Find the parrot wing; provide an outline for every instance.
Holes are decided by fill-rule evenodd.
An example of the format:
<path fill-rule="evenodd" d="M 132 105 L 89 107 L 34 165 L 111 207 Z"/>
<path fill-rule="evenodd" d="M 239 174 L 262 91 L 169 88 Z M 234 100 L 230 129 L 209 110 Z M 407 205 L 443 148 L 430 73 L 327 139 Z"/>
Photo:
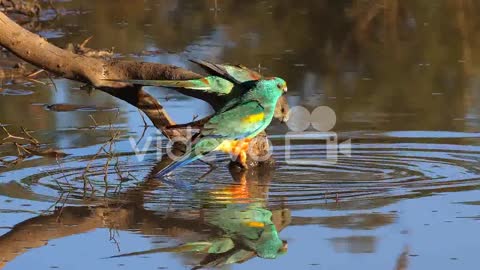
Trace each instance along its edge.
<path fill-rule="evenodd" d="M 241 139 L 248 137 L 261 131 L 265 124 L 266 119 L 265 115 L 265 111 L 262 105 L 257 100 L 250 100 L 239 104 L 236 104 L 230 108 L 212 117 L 204 126 L 201 132 L 201 138 Z"/>
<path fill-rule="evenodd" d="M 242 82 L 238 80 L 233 76 L 227 72 L 227 70 L 220 65 L 201 60 L 194 60 L 190 59 L 190 61 L 199 65 L 210 73 L 217 76 L 221 77 L 231 82 L 236 85 L 238 85 L 242 83 Z"/>
<path fill-rule="evenodd" d="M 265 127 L 265 116 L 264 109 L 258 101 L 254 100 L 238 104 L 229 109 L 215 115 L 205 124 L 202 130 L 196 138 L 191 148 L 180 158 L 174 161 L 157 173 L 158 177 L 169 173 L 177 168 L 184 166 L 202 157 L 206 154 L 214 150 L 226 139 L 240 139 L 255 135 Z"/>
<path fill-rule="evenodd" d="M 238 80 L 242 82 L 251 81 L 256 81 L 262 79 L 263 76 L 257 72 L 250 69 L 242 65 L 222 65 L 227 71 L 229 74 Z"/>
<path fill-rule="evenodd" d="M 254 80 L 255 81 L 261 79 L 263 76 L 257 72 L 253 71 L 242 65 L 229 65 L 215 64 L 207 61 L 195 59 L 190 59 L 190 61 L 197 64 L 209 73 L 215 75 L 223 77 L 228 77 L 227 79 L 236 81 L 237 84 L 242 83 L 246 81 L 250 81 Z"/>
<path fill-rule="evenodd" d="M 180 88 L 203 91 L 210 93 L 214 93 L 218 95 L 222 95 L 229 94 L 233 88 L 234 84 L 227 80 L 217 76 L 209 76 L 202 78 L 198 79 L 186 80 L 113 80 L 115 81 L 146 86 L 152 86 L 174 88 Z"/>

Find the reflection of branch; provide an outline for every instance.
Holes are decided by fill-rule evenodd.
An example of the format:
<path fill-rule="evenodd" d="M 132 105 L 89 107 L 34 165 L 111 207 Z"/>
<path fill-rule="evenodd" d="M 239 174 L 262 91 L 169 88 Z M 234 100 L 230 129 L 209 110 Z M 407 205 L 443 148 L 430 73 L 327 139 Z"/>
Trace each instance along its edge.
<path fill-rule="evenodd" d="M 61 217 L 58 211 L 51 215 L 44 215 L 33 218 L 20 223 L 14 226 L 12 230 L 0 237 L 0 258 L 4 258 L 0 263 L 0 269 L 3 263 L 13 260 L 16 257 L 32 248 L 37 248 L 43 246 L 51 240 L 87 232 L 97 228 L 114 228 L 123 230 L 136 228 L 146 234 L 153 235 L 157 234 L 166 235 L 173 233 L 172 237 L 181 237 L 181 231 L 185 232 L 192 231 L 200 234 L 209 228 L 196 221 L 191 221 L 180 218 L 165 218 L 161 216 L 156 216 L 153 211 L 148 211 L 131 204 L 129 205 L 118 206 L 96 207 L 63 207 Z M 171 232 L 170 228 L 175 228 L 175 233 Z"/>
<path fill-rule="evenodd" d="M 408 270 L 409 248 L 407 245 L 404 249 L 404 250 L 399 256 L 396 263 L 394 270 Z"/>
<path fill-rule="evenodd" d="M 45 149 L 41 149 L 41 145 L 39 141 L 30 134 L 25 128 L 21 127 L 21 131 L 24 136 L 20 136 L 11 134 L 4 125 L 0 123 L 0 127 L 7 136 L 0 140 L 0 146 L 8 144 L 15 146 L 17 153 L 17 157 L 14 161 L 10 161 L 0 160 L 6 166 L 10 165 L 14 165 L 22 161 L 26 158 L 33 156 L 37 156 L 57 158 L 64 157 L 67 155 L 59 150 L 51 149 L 52 148 Z"/>
<path fill-rule="evenodd" d="M 47 216 L 39 216 L 25 221 L 15 225 L 13 229 L 0 237 L 0 257 L 4 259 L 0 262 L 0 268 L 4 266 L 3 264 L 14 259 L 15 257 L 31 248 L 35 248 L 43 246 L 50 240 L 84 232 L 89 231 L 101 226 L 102 222 L 100 218 L 94 216 L 86 209 L 70 209 L 71 211 L 65 213 L 58 223 L 56 214 Z"/>
<path fill-rule="evenodd" d="M 471 1 L 459 0 L 454 2 L 455 3 L 456 23 L 462 40 L 461 45 L 462 43 L 462 54 L 464 70 L 466 74 L 471 74 L 472 70 L 472 54 L 470 32 L 470 24 L 469 15 L 467 11 L 472 11 Z"/>
<path fill-rule="evenodd" d="M 0 11 L 10 12 L 28 16 L 32 17 L 36 16 L 40 16 L 39 15 L 41 8 L 39 3 L 38 0 L 29 1 L 19 0 L 0 0 Z"/>
<path fill-rule="evenodd" d="M 41 247 L 51 240 L 87 232 L 97 228 L 109 228 L 111 233 L 109 240 L 115 244 L 115 231 L 135 229 L 146 235 L 159 235 L 171 237 L 181 242 L 200 241 L 218 236 L 219 228 L 205 222 L 204 210 L 188 210 L 175 212 L 175 215 L 169 215 L 167 210 L 162 214 L 158 210 L 152 211 L 144 209 L 144 194 L 158 187 L 159 183 L 151 180 L 144 182 L 137 187 L 118 194 L 115 198 L 110 198 L 112 203 L 99 206 L 83 206 L 79 207 L 65 206 L 59 208 L 52 214 L 35 217 L 15 225 L 12 230 L 0 237 L 0 258 L 4 258 L 4 264 L 32 248 Z M 232 201 L 224 203 L 246 202 L 239 195 L 256 202 L 263 200 L 268 192 L 268 183 L 273 175 L 273 168 L 267 170 L 263 169 L 235 172 L 234 179 L 239 183 L 232 184 L 230 188 L 223 188 L 217 191 L 222 194 L 231 194 Z M 289 224 L 288 209 L 273 210 L 272 220 L 279 232 Z M 202 198 L 216 195 L 215 190 L 205 194 L 198 194 Z M 120 204 L 112 201 L 124 201 Z M 253 252 L 247 259 L 253 257 Z M 55 204 L 60 203 L 61 197 Z M 4 265 L 0 261 L 0 268 Z M 211 197 L 212 201 L 217 201 Z"/>
<path fill-rule="evenodd" d="M 25 65 L 21 64 L 16 64 L 11 68 L 4 68 L 0 69 L 0 82 L 3 80 L 13 80 L 17 78 L 31 78 L 36 75 L 37 75 L 39 71 L 32 72 L 25 67 Z"/>
<path fill-rule="evenodd" d="M 357 17 L 356 32 L 358 40 L 366 41 L 366 33 L 370 25 L 373 20 L 381 11 L 385 7 L 383 6 L 384 0 L 377 1 L 379 0 L 375 0 L 373 1 L 368 1 L 365 3 L 357 3 L 361 1 L 357 1 L 353 16 Z"/>
<path fill-rule="evenodd" d="M 2 129 L 6 136 L 6 137 L 1 140 L 4 141 L 12 139 L 10 140 L 15 140 L 26 141 L 34 145 L 38 145 L 38 140 L 34 139 L 29 133 L 28 134 L 22 126 L 22 130 L 27 136 L 27 138 L 19 136 L 12 135 L 6 128 L 4 125 L 0 124 L 1 129 Z"/>

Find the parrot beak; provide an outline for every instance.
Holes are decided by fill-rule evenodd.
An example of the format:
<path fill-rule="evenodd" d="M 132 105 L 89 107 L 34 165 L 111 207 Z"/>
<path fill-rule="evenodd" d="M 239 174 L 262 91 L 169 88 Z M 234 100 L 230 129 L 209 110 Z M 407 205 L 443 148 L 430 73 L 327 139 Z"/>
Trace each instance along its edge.
<path fill-rule="evenodd" d="M 282 246 L 279 250 L 280 255 L 281 254 L 285 254 L 288 250 L 288 243 L 284 240 L 282 240 Z"/>

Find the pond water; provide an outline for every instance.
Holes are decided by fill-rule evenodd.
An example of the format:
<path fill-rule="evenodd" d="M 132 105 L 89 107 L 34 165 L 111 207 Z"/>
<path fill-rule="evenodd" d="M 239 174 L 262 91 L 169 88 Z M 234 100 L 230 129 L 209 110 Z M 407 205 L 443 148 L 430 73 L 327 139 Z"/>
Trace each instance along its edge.
<path fill-rule="evenodd" d="M 199 267 L 237 269 L 355 269 L 468 269 L 476 268 L 480 243 L 475 235 L 480 227 L 480 150 L 479 33 L 478 4 L 470 1 L 286 1 L 153 1 L 72 1 L 54 2 L 63 15 L 56 18 L 47 10 L 32 29 L 59 46 L 93 37 L 88 46 L 95 48 L 114 48 L 115 57 L 171 64 L 200 71 L 188 58 L 204 59 L 218 63 L 240 63 L 269 76 L 278 76 L 287 80 L 289 106 L 302 106 L 311 112 L 319 106 L 328 106 L 335 113 L 322 121 L 331 123 L 333 127 L 295 131 L 275 120 L 267 130 L 273 144 L 275 166 L 243 172 L 228 167 L 228 158 L 220 155 L 212 172 L 204 163 L 194 163 L 176 171 L 175 177 L 162 181 L 151 177 L 156 171 L 166 140 L 151 126 L 146 127 L 137 109 L 100 91 L 85 91 L 81 84 L 62 79 L 35 81 L 4 81 L 0 87 L 0 123 L 13 134 L 20 134 L 23 126 L 47 148 L 59 149 L 69 155 L 57 159 L 35 156 L 12 165 L 18 151 L 11 145 L 0 145 L 0 221 L 0 269 L 190 269 Z M 146 89 L 157 97 L 177 123 L 188 122 L 196 115 L 204 116 L 213 112 L 207 104 L 169 90 L 151 87 Z M 2 50 L 0 54 L 0 66 L 9 68 L 17 59 Z M 99 151 L 112 136 L 117 131 L 118 137 L 109 153 Z M 131 142 L 144 152 L 137 156 Z M 330 156 L 332 146 L 339 151 Z"/>

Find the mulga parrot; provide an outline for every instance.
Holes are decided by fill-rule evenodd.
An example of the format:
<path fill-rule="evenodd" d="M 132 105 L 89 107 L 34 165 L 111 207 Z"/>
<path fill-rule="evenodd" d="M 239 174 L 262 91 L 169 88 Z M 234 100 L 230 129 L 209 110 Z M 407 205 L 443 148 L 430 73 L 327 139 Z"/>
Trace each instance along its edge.
<path fill-rule="evenodd" d="M 272 212 L 262 207 L 256 203 L 250 204 L 227 204 L 225 208 L 206 213 L 205 218 L 205 222 L 221 230 L 222 234 L 213 237 L 204 241 L 189 242 L 179 246 L 157 248 L 144 251 L 128 253 L 109 257 L 111 258 L 142 255 L 161 252 L 191 252 L 207 254 L 213 254 L 224 255 L 219 257 L 219 261 L 213 262 L 217 265 L 228 264 L 244 261 L 255 255 L 267 259 L 274 259 L 287 251 L 288 247 L 287 242 L 280 239 L 276 228 L 272 221 Z"/>
<path fill-rule="evenodd" d="M 198 79 L 186 80 L 121 80 L 124 82 L 147 86 L 154 86 L 180 89 L 197 90 L 206 93 L 212 94 L 216 96 L 216 101 L 211 104 L 216 111 L 231 99 L 240 96 L 245 91 L 244 87 L 240 87 L 233 82 L 238 82 L 242 83 L 250 81 L 257 81 L 264 77 L 257 72 L 249 69 L 242 65 L 234 65 L 216 64 L 201 60 L 190 60 L 204 69 L 212 75 Z M 283 122 L 287 121 L 289 109 L 288 104 L 285 98 L 281 97 L 276 105 L 274 117 Z"/>
<path fill-rule="evenodd" d="M 282 79 L 277 77 L 266 78 L 255 81 L 249 81 L 242 83 L 237 83 L 239 87 L 245 88 L 242 94 L 238 97 L 232 99 L 228 102 L 220 109 L 204 124 L 199 133 L 192 137 L 190 148 L 183 156 L 169 164 L 158 173 L 159 177 L 167 174 L 179 167 L 183 166 L 201 158 L 208 153 L 215 150 L 230 151 L 237 141 L 248 140 L 253 138 L 265 129 L 271 122 L 274 115 L 274 111 L 278 100 L 287 90 L 286 82 Z M 245 148 L 239 154 L 241 164 L 245 166 L 247 157 Z"/>

